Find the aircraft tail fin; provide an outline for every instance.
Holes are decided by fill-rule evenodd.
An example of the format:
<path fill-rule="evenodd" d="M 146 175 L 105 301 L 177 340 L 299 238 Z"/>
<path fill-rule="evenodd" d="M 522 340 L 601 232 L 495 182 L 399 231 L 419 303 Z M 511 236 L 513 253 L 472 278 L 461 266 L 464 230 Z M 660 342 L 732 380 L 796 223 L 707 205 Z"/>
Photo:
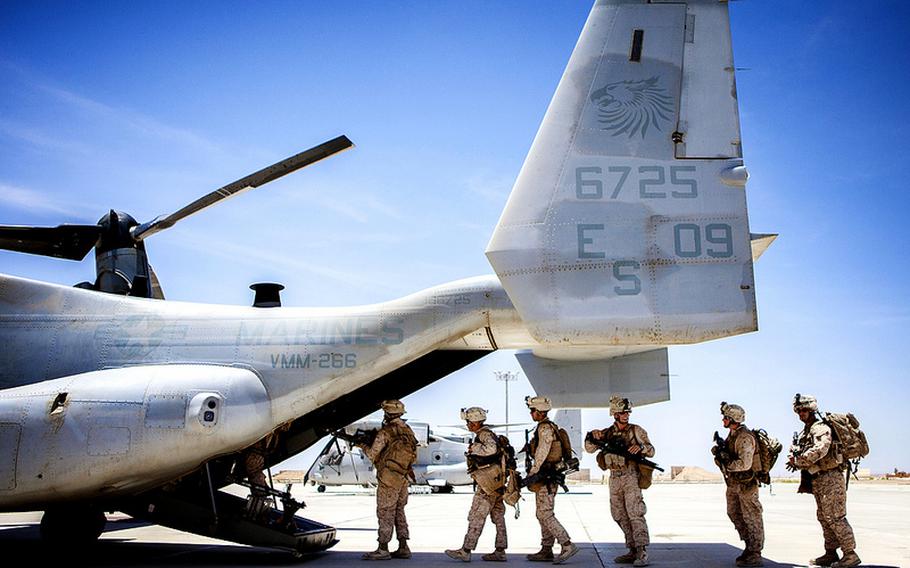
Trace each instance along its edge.
<path fill-rule="evenodd" d="M 751 246 L 745 191 L 748 175 L 743 165 L 727 2 L 712 0 L 660 1 L 598 0 L 592 9 L 485 253 L 533 337 L 545 346 L 660 345 L 692 343 L 757 330 Z"/>
<path fill-rule="evenodd" d="M 559 409 L 555 414 L 553 421 L 558 425 L 566 430 L 574 452 L 580 457 L 584 451 L 583 438 L 584 440 L 584 433 L 582 429 L 581 409 Z"/>
<path fill-rule="evenodd" d="M 761 234 L 751 233 L 750 235 L 752 256 L 753 262 L 757 261 L 760 257 L 770 246 L 779 235 L 777 234 Z"/>

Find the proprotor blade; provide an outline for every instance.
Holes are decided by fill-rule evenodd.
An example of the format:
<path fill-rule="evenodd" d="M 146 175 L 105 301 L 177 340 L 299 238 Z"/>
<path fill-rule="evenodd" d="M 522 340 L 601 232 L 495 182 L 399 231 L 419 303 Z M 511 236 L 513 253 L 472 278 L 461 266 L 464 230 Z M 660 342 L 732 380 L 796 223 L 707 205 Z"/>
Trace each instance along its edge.
<path fill-rule="evenodd" d="M 94 246 L 101 232 L 101 228 L 97 225 L 71 225 L 65 224 L 54 227 L 0 226 L 0 248 L 7 250 L 74 260 L 82 260 Z"/>
<path fill-rule="evenodd" d="M 349 149 L 354 144 L 343 135 L 290 157 L 229 184 L 204 196 L 172 214 L 159 217 L 150 222 L 139 225 L 132 231 L 133 238 L 138 241 L 169 227 L 173 226 L 176 222 L 220 201 L 257 187 L 345 150 Z"/>

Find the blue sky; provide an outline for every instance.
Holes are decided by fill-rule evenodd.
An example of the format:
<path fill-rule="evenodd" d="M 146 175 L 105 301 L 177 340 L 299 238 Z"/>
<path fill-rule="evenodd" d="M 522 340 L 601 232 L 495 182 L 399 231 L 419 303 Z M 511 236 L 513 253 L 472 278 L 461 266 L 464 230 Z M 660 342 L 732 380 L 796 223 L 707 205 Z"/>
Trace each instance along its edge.
<path fill-rule="evenodd" d="M 492 272 L 482 253 L 590 8 L 589 1 L 330 3 L 301 2 L 81 3 L 0 2 L 0 224 L 92 223 L 113 207 L 146 222 L 252 171 L 344 132 L 357 144 L 356 149 L 206 211 L 146 241 L 149 253 L 169 299 L 248 304 L 251 281 L 282 281 L 286 305 L 349 305 L 387 300 L 443 281 Z M 718 421 L 719 400 L 740 402 L 756 423 L 786 441 L 799 424 L 788 406 L 794 392 L 814 392 L 828 410 L 856 412 L 870 436 L 872 470 L 910 469 L 910 446 L 900 440 L 910 425 L 906 327 L 910 324 L 907 215 L 910 203 L 903 176 L 910 160 L 907 142 L 910 9 L 903 2 L 880 0 L 873 9 L 856 2 L 797 3 L 745 1 L 730 4 L 746 164 L 752 175 L 747 191 L 752 230 L 782 235 L 756 266 L 760 332 L 670 351 L 672 401 L 637 410 L 633 418 L 651 430 L 660 463 L 710 465 L 707 449 Z M 501 421 L 502 383 L 494 383 L 492 369 L 518 369 L 510 353 L 499 353 L 408 398 L 413 417 L 453 423 L 459 406 L 482 404 Z M 93 258 L 78 263 L 0 252 L 0 272 L 69 284 L 94 278 Z M 526 414 L 520 401 L 529 387 L 523 381 L 513 385 L 512 418 Z M 585 426 L 599 426 L 608 419 L 603 412 L 585 412 Z"/>

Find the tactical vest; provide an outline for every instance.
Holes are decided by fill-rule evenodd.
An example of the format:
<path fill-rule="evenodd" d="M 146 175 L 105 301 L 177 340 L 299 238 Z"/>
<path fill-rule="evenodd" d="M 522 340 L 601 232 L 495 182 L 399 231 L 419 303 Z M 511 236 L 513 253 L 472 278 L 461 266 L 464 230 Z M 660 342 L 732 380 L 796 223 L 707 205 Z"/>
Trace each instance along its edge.
<path fill-rule="evenodd" d="M 550 464 L 558 463 L 563 457 L 563 453 L 558 426 L 547 418 L 538 424 L 533 437 L 529 444 L 532 457 L 536 453 L 540 442 L 539 437 L 540 428 L 552 428 L 554 437 L 548 453 L 545 459 L 545 463 Z"/>
<path fill-rule="evenodd" d="M 629 423 L 625 430 L 619 430 L 615 423 L 607 428 L 604 434 L 606 439 L 615 438 L 619 438 L 621 446 L 627 448 L 634 444 L 641 446 L 642 443 L 635 434 L 636 424 Z M 621 456 L 604 452 L 600 452 L 597 457 L 599 466 L 603 469 L 612 469 L 637 468 L 638 464 Z"/>
<path fill-rule="evenodd" d="M 399 476 L 407 476 L 417 457 L 417 442 L 413 432 L 407 425 L 402 424 L 388 423 L 381 428 L 390 434 L 390 439 L 380 453 L 376 461 L 376 468 L 378 477 L 385 473 L 389 472 Z"/>
<path fill-rule="evenodd" d="M 757 439 L 753 432 L 744 425 L 740 425 L 736 430 L 731 430 L 727 438 L 727 447 L 731 452 L 735 452 L 736 445 L 737 441 L 740 436 L 752 436 L 754 451 L 753 449 L 752 463 L 749 469 L 735 472 L 731 471 L 727 473 L 727 479 L 733 483 L 748 484 L 756 482 L 756 476 L 761 470 L 761 463 L 760 450 Z M 734 458 L 739 459 L 739 456 L 733 454 Z"/>
<path fill-rule="evenodd" d="M 814 475 L 821 471 L 825 471 L 842 468 L 844 461 L 842 455 L 839 454 L 833 437 L 833 433 L 830 433 L 831 438 L 831 443 L 827 452 L 824 456 L 809 466 L 802 468 L 810 474 Z M 805 426 L 803 430 L 800 434 L 797 443 L 797 448 L 800 455 L 804 452 L 812 445 L 813 436 L 811 432 L 812 428 L 820 426 L 831 431 L 831 428 L 821 420 L 817 420 L 811 424 Z"/>
<path fill-rule="evenodd" d="M 487 432 L 497 441 L 497 450 L 494 454 L 487 456 L 481 456 L 472 454 L 468 454 L 469 462 L 469 471 L 472 465 L 475 467 L 482 467 L 494 464 L 500 464 L 502 459 L 503 449 L 500 444 L 497 436 L 488 428 L 484 427 L 476 432 L 473 443 L 481 443 L 480 436 L 482 432 Z"/>

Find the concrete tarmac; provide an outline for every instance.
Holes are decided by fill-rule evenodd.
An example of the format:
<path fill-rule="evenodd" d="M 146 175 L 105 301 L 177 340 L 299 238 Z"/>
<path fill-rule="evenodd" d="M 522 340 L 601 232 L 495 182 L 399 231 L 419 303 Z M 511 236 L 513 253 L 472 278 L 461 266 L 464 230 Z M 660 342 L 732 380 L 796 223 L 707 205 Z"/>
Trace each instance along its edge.
<path fill-rule="evenodd" d="M 45 559 L 83 566 L 278 566 L 301 564 L 317 567 L 371 566 L 359 559 L 361 554 L 376 547 L 375 496 L 368 490 L 335 487 L 319 494 L 312 488 L 293 488 L 294 496 L 308 505 L 300 514 L 338 528 L 339 543 L 327 552 L 298 561 L 285 552 L 233 544 L 139 522 L 120 514 L 110 515 L 107 527 L 98 544 L 85 552 L 49 549 L 38 538 L 39 513 L 0 514 L 0 547 L 7 563 L 14 556 L 31 563 Z M 742 546 L 726 513 L 723 484 L 656 484 L 645 492 L 652 545 L 648 548 L 652 565 L 678 568 L 731 567 Z M 848 494 L 848 518 L 855 531 L 863 566 L 910 567 L 910 485 L 884 482 L 852 483 Z M 766 536 L 764 555 L 766 567 L 807 566 L 808 560 L 823 553 L 823 541 L 812 495 L 796 495 L 796 485 L 781 483 L 773 486 L 773 496 L 766 487 L 761 490 Z M 458 488 L 454 494 L 411 494 L 407 509 L 413 559 L 382 562 L 381 566 L 452 567 L 459 564 L 442 554 L 444 549 L 460 547 L 467 524 L 466 515 L 472 498 L 469 488 Z M 621 531 L 610 516 L 608 488 L 600 484 L 570 486 L 570 493 L 557 496 L 555 513 L 582 550 L 565 565 L 599 567 L 616 566 L 611 559 L 625 551 Z M 509 535 L 508 566 L 543 566 L 525 560 L 525 555 L 538 550 L 540 534 L 534 511 L 533 495 L 525 495 L 519 520 L 513 518 L 514 509 L 506 508 Z M 492 550 L 494 528 L 487 523 L 473 561 L 481 564 L 480 555 Z"/>

